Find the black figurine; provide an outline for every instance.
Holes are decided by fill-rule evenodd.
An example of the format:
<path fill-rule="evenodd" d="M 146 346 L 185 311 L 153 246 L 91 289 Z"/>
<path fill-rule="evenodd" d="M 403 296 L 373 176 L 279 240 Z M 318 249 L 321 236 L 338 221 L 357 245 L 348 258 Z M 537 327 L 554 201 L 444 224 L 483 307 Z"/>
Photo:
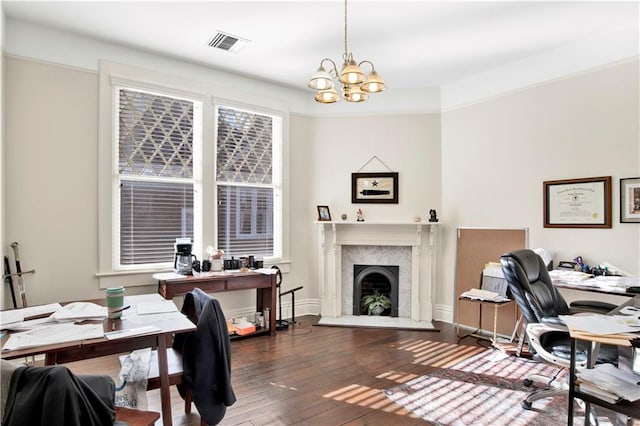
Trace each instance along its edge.
<path fill-rule="evenodd" d="M 437 214 L 435 209 L 431 209 L 429 212 L 430 217 L 429 218 L 429 222 L 438 222 Z"/>

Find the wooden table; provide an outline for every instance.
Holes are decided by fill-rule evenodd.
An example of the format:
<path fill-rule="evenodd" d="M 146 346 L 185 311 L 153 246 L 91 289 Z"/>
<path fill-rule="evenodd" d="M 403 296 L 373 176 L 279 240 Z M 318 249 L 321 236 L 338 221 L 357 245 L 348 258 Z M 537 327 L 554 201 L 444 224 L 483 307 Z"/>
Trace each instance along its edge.
<path fill-rule="evenodd" d="M 251 289 L 256 289 L 256 312 L 264 312 L 265 307 L 270 309 L 269 331 L 254 333 L 259 334 L 268 333 L 275 336 L 276 328 L 276 317 L 275 313 L 276 303 L 276 275 L 263 274 L 253 271 L 244 272 L 234 271 L 225 271 L 223 272 L 216 272 L 194 273 L 193 275 L 185 276 L 169 273 L 156 274 L 152 277 L 158 280 L 158 293 L 167 299 L 171 299 L 175 296 L 184 294 L 198 288 L 208 293 L 232 291 Z"/>
<path fill-rule="evenodd" d="M 5 359 L 13 359 L 42 354 L 45 354 L 45 365 L 61 364 L 86 359 L 127 352 L 148 347 L 157 348 L 162 412 L 163 425 L 172 425 L 172 419 L 167 354 L 167 342 L 174 334 L 192 331 L 197 327 L 185 317 L 179 317 L 153 323 L 159 330 L 147 334 L 109 340 L 105 337 L 94 339 L 75 341 L 2 352 L 1 357 Z M 124 330 L 141 326 L 133 323 L 126 319 L 104 319 L 103 323 L 104 331 Z M 130 305 L 133 310 L 138 303 L 162 301 L 162 298 L 157 294 L 125 296 L 124 302 L 125 306 Z M 3 346 L 9 335 L 4 335 L 1 340 Z M 104 304 L 104 299 L 91 301 L 100 304 Z"/>

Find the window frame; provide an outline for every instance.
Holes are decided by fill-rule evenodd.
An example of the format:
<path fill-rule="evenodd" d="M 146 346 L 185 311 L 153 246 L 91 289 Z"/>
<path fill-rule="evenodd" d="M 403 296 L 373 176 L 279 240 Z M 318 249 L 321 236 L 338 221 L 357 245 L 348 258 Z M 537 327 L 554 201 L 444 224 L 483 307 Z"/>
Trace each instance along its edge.
<path fill-rule="evenodd" d="M 268 187 L 273 188 L 273 216 L 271 224 L 273 231 L 273 256 L 263 258 L 265 262 L 276 262 L 284 258 L 283 248 L 286 234 L 283 225 L 283 202 L 285 190 L 283 184 L 284 169 L 283 155 L 286 139 L 284 130 L 288 117 L 280 111 L 276 111 L 236 102 L 225 99 L 214 99 L 214 136 L 215 140 L 214 149 L 217 156 L 218 122 L 218 107 L 235 109 L 249 113 L 270 116 L 272 120 L 272 184 L 253 184 L 229 182 L 225 181 L 219 185 L 234 187 Z M 214 194 L 216 207 L 218 205 L 217 190 L 219 183 L 215 180 Z M 217 224 L 217 210 L 214 210 L 214 222 Z M 217 226 L 214 241 L 218 241 Z M 214 167 L 214 180 L 217 172 Z"/>
<path fill-rule="evenodd" d="M 279 171 L 281 193 L 274 211 L 274 221 L 279 221 L 280 229 L 277 248 L 274 240 L 274 252 L 281 254 L 270 259 L 265 258 L 265 263 L 288 264 L 289 238 L 290 230 L 281 224 L 289 223 L 289 164 L 289 104 L 269 96 L 236 91 L 228 83 L 223 86 L 203 81 L 202 74 L 188 67 L 183 69 L 185 78 L 127 65 L 101 60 L 99 73 L 98 122 L 98 260 L 96 275 L 101 289 L 115 285 L 134 286 L 152 284 L 151 274 L 172 269 L 165 267 L 142 267 L 134 269 L 115 269 L 114 264 L 115 255 L 113 234 L 114 178 L 115 150 L 114 135 L 114 85 L 122 85 L 140 90 L 158 93 L 202 102 L 202 132 L 201 161 L 193 164 L 201 167 L 201 189 L 194 196 L 194 209 L 202 212 L 201 229 L 194 228 L 195 241 L 193 251 L 199 258 L 204 254 L 206 246 L 214 246 L 217 239 L 217 214 L 215 209 L 217 204 L 215 172 L 215 140 L 216 130 L 215 104 L 220 103 L 229 107 L 244 109 L 259 113 L 281 117 L 280 140 L 280 152 L 274 152 L 274 165 Z M 241 85 L 242 77 L 235 77 Z M 123 284 L 123 276 L 128 277 Z"/>
<path fill-rule="evenodd" d="M 194 237 L 193 241 L 194 247 L 201 246 L 201 238 L 196 230 L 202 230 L 202 208 L 198 208 L 202 203 L 199 196 L 202 192 L 202 175 L 201 170 L 203 141 L 202 136 L 203 107 L 202 102 L 182 96 L 177 96 L 166 91 L 154 91 L 133 87 L 129 84 L 115 83 L 113 87 L 113 126 L 114 130 L 113 137 L 113 172 L 114 176 L 112 190 L 113 198 L 111 215 L 113 224 L 112 229 L 113 253 L 112 266 L 115 271 L 130 271 L 164 269 L 170 268 L 173 264 L 172 260 L 165 262 L 149 263 L 134 265 L 121 265 L 121 237 L 120 233 L 121 225 L 121 185 L 122 181 L 141 182 L 174 183 L 181 183 L 193 185 L 193 199 L 192 216 Z M 122 89 L 160 96 L 169 97 L 193 103 L 193 139 L 192 143 L 193 161 L 192 178 L 144 176 L 127 175 L 119 173 L 119 117 L 120 93 Z M 185 220 L 183 212 L 181 221 Z"/>

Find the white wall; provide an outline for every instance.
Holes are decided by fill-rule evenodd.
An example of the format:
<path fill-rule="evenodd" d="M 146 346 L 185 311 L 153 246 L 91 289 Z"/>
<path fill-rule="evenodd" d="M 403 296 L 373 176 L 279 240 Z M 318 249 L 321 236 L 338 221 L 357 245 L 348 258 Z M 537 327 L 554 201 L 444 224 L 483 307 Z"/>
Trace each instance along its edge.
<path fill-rule="evenodd" d="M 345 213 L 351 221 L 355 220 L 357 208 L 363 209 L 365 220 L 400 220 L 411 221 L 417 215 L 425 222 L 428 218 L 429 209 L 440 210 L 441 188 L 440 140 L 440 114 L 400 114 L 390 115 L 310 118 L 292 115 L 291 150 L 292 227 L 292 258 L 303 263 L 294 266 L 307 268 L 305 282 L 311 284 L 313 289 L 309 297 L 318 298 L 318 227 L 312 223 L 317 219 L 317 205 L 328 205 L 333 220 L 340 220 L 341 214 Z M 399 173 L 399 204 L 351 204 L 351 172 L 386 172 L 390 169 Z M 360 170 L 374 155 L 378 158 L 371 161 L 364 169 Z"/>
<path fill-rule="evenodd" d="M 602 69 L 557 80 L 461 109 L 442 114 L 443 215 L 446 224 L 442 286 L 446 288 L 438 302 L 450 307 L 453 302 L 455 251 L 455 228 L 460 227 L 528 227 L 530 248 L 547 248 L 556 251 L 555 261 L 571 260 L 580 255 L 590 265 L 607 261 L 635 275 L 640 274 L 640 228 L 638 224 L 619 223 L 619 178 L 640 176 L 640 139 L 639 130 L 638 59 Z M 613 210 L 612 229 L 559 229 L 543 228 L 543 180 L 612 176 Z"/>

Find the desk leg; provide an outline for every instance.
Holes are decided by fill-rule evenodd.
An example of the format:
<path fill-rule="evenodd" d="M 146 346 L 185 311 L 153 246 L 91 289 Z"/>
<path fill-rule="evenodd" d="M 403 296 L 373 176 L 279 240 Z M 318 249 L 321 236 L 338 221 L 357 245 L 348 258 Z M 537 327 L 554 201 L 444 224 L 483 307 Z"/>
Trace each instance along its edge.
<path fill-rule="evenodd" d="M 497 342 L 497 324 L 498 308 L 498 304 L 494 305 L 494 312 L 493 331 L 493 345 L 495 346 Z"/>
<path fill-rule="evenodd" d="M 570 340 L 570 351 L 571 349 L 570 358 L 569 381 L 568 413 L 567 425 L 573 425 L 574 405 L 575 383 L 575 369 L 576 361 L 575 357 L 576 345 L 576 341 L 573 337 Z M 589 413 L 587 410 L 585 413 L 585 422 L 589 417 Z"/>
<path fill-rule="evenodd" d="M 172 418 L 171 401 L 168 371 L 167 349 L 166 336 L 160 335 L 158 338 L 158 344 L 157 348 L 160 385 L 162 416 L 163 426 L 172 426 Z"/>
<path fill-rule="evenodd" d="M 457 300 L 456 313 L 456 336 L 459 340 L 460 336 L 460 299 Z"/>

